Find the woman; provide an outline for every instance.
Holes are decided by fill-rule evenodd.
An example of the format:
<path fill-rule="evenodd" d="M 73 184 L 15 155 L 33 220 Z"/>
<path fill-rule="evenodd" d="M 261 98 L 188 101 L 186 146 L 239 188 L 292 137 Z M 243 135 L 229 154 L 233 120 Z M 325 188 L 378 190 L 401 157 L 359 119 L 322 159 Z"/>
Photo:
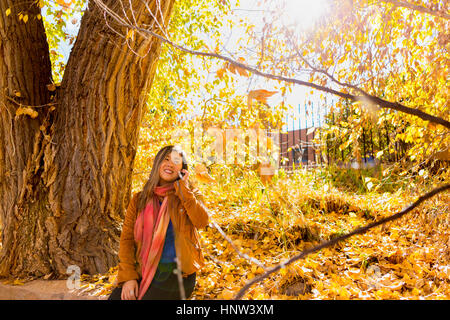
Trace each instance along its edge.
<path fill-rule="evenodd" d="M 156 155 L 149 178 L 142 190 L 133 195 L 126 212 L 119 244 L 119 269 L 117 278 L 118 284 L 109 297 L 110 300 L 170 299 L 171 300 L 180 299 L 179 281 L 175 271 L 178 262 L 181 268 L 183 285 L 186 298 L 190 296 L 194 289 L 196 273 L 204 264 L 203 256 L 199 243 L 197 228 L 204 228 L 208 223 L 207 209 L 203 203 L 203 195 L 190 183 L 186 157 L 183 151 L 177 146 L 170 146 L 163 147 Z"/>

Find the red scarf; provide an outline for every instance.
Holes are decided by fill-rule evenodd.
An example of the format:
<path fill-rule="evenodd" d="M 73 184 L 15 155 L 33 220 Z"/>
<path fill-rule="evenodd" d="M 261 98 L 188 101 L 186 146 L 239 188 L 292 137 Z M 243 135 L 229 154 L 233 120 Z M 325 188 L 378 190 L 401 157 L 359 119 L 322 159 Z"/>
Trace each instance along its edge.
<path fill-rule="evenodd" d="M 138 300 L 141 300 L 151 283 L 157 268 L 163 249 L 166 233 L 170 219 L 167 208 L 168 203 L 168 192 L 174 189 L 173 183 L 163 186 L 155 186 L 153 198 L 139 214 L 134 227 L 134 236 L 136 241 L 141 243 L 140 259 L 142 268 L 142 280 L 139 287 Z M 165 197 L 160 207 L 158 198 L 156 195 Z"/>

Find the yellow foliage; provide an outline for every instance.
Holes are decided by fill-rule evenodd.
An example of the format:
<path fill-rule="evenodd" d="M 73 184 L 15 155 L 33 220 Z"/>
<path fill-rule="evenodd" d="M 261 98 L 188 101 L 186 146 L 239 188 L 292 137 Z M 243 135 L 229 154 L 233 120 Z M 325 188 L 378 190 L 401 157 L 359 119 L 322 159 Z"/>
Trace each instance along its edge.
<path fill-rule="evenodd" d="M 20 107 L 16 110 L 15 117 L 16 121 L 20 115 L 27 115 L 31 117 L 31 118 L 35 118 L 38 116 L 38 112 L 29 107 Z"/>

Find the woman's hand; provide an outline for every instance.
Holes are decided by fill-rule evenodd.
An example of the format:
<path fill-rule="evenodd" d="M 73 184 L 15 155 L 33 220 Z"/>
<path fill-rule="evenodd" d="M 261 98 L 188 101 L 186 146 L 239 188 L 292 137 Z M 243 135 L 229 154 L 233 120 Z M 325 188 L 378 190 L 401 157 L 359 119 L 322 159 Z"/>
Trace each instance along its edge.
<path fill-rule="evenodd" d="M 121 297 L 122 300 L 136 300 L 136 299 L 138 295 L 138 285 L 137 280 L 130 280 L 125 282 L 122 288 Z"/>
<path fill-rule="evenodd" d="M 185 182 L 185 184 L 188 180 L 189 175 L 189 171 L 185 170 L 187 169 L 183 169 L 179 171 L 182 173 L 184 173 L 183 178 L 182 176 L 181 181 Z"/>

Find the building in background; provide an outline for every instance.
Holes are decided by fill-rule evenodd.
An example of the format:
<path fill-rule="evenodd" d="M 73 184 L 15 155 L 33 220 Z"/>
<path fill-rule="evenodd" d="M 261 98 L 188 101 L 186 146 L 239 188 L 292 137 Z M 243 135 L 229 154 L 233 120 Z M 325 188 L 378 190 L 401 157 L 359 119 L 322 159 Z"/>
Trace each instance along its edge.
<path fill-rule="evenodd" d="M 291 170 L 294 166 L 297 167 L 301 166 L 304 167 L 312 167 L 322 163 L 321 155 L 319 146 L 314 142 L 314 138 L 318 133 L 319 131 L 317 127 L 309 127 L 311 128 L 298 129 L 289 131 L 280 134 L 280 162 L 279 166 L 287 170 Z"/>

